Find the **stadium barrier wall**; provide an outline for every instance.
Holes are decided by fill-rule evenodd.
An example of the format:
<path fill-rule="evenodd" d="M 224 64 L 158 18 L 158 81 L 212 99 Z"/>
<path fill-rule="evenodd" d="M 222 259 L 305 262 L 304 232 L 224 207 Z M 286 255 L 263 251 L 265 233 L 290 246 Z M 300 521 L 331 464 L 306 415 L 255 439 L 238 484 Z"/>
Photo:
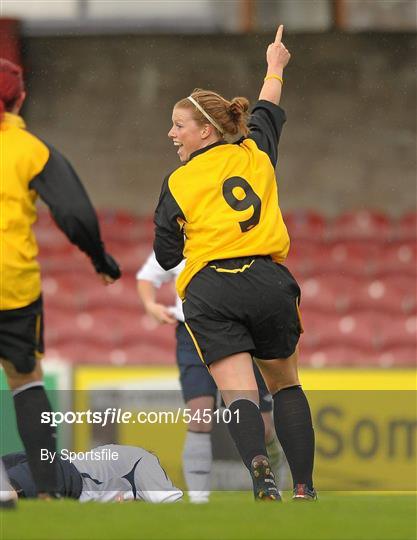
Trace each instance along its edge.
<path fill-rule="evenodd" d="M 416 443 L 417 425 L 416 402 L 416 374 L 415 370 L 328 369 L 318 370 L 304 369 L 301 374 L 303 385 L 309 396 L 316 432 L 316 455 L 315 474 L 317 487 L 322 490 L 370 490 L 393 491 L 416 490 Z M 174 482 L 184 488 L 181 470 L 181 455 L 186 426 L 181 415 L 178 422 L 154 422 L 156 412 L 175 412 L 184 407 L 179 389 L 177 370 L 171 367 L 149 368 L 145 367 L 129 368 L 80 366 L 75 369 L 74 380 L 75 387 L 74 407 L 78 410 L 114 408 L 135 413 L 147 411 L 154 414 L 152 421 L 143 423 L 114 423 L 102 429 L 92 424 L 74 425 L 74 449 L 80 452 L 97 445 L 111 442 L 142 446 L 156 453 Z M 248 479 L 229 437 L 224 422 L 216 420 L 213 435 L 214 462 L 213 489 L 249 489 Z"/>

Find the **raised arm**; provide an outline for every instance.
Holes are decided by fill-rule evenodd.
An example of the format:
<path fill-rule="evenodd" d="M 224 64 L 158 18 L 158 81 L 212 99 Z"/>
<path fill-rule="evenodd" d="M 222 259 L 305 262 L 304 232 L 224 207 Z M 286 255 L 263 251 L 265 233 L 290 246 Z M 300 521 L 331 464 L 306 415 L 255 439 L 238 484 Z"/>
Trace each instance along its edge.
<path fill-rule="evenodd" d="M 269 45 L 266 54 L 268 66 L 267 73 L 259 96 L 259 100 L 253 110 L 249 123 L 250 135 L 248 136 L 255 141 L 259 149 L 267 153 L 271 161 L 272 166 L 275 168 L 278 158 L 278 144 L 280 139 L 282 128 L 286 120 L 286 116 L 284 110 L 278 106 L 281 97 L 283 78 L 283 71 L 291 56 L 281 41 L 283 28 L 280 24 L 274 42 Z"/>
<path fill-rule="evenodd" d="M 265 100 L 277 105 L 279 104 L 281 96 L 283 83 L 283 72 L 290 59 L 291 55 L 282 42 L 282 37 L 284 28 L 282 24 L 278 28 L 274 42 L 269 45 L 266 53 L 267 65 L 267 71 L 261 91 L 260 90 L 259 100 Z"/>

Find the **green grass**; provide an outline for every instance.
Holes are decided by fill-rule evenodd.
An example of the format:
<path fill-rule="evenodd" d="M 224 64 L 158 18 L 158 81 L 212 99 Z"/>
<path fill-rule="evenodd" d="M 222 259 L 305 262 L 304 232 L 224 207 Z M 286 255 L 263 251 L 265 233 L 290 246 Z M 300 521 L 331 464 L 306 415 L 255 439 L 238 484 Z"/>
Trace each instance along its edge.
<path fill-rule="evenodd" d="M 254 503 L 249 493 L 215 493 L 208 505 L 192 505 L 186 502 L 169 505 L 154 505 L 141 503 L 109 504 L 81 504 L 75 501 L 19 501 L 18 510 L 0 511 L 0 540 L 111 540 L 139 539 L 154 540 L 192 540 L 228 540 L 232 539 L 245 540 L 266 539 L 299 540 L 416 540 L 416 494 L 403 495 L 389 494 L 346 494 L 322 493 L 317 503 Z"/>

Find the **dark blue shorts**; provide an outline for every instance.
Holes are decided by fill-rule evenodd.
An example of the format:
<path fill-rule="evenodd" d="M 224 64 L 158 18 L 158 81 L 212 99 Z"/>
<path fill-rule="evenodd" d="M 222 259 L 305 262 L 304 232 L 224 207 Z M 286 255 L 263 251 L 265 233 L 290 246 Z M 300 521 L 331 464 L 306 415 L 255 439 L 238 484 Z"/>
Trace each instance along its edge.
<path fill-rule="evenodd" d="M 184 324 L 179 322 L 176 329 L 177 353 L 177 361 L 180 373 L 180 382 L 184 401 L 187 402 L 192 399 L 203 396 L 210 396 L 217 397 L 217 387 L 206 366 L 200 358 L 191 337 Z M 260 400 L 260 410 L 264 412 L 272 411 L 272 400 L 264 381 L 255 363 L 254 368 L 256 379 L 258 384 Z"/>

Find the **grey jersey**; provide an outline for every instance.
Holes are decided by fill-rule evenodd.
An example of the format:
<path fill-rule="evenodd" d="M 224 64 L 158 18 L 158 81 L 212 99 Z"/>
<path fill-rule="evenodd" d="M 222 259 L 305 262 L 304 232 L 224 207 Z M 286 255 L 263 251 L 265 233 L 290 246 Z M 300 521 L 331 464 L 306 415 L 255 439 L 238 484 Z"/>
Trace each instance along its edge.
<path fill-rule="evenodd" d="M 175 502 L 181 499 L 183 495 L 182 491 L 175 487 L 161 466 L 159 460 L 156 456 L 140 447 L 116 445 L 107 445 L 94 448 L 89 452 L 84 453 L 85 459 L 76 459 L 72 461 L 82 478 L 82 491 L 79 499 L 81 502 L 92 501 L 106 502 L 115 501 L 140 500 L 154 503 L 169 502 Z"/>

